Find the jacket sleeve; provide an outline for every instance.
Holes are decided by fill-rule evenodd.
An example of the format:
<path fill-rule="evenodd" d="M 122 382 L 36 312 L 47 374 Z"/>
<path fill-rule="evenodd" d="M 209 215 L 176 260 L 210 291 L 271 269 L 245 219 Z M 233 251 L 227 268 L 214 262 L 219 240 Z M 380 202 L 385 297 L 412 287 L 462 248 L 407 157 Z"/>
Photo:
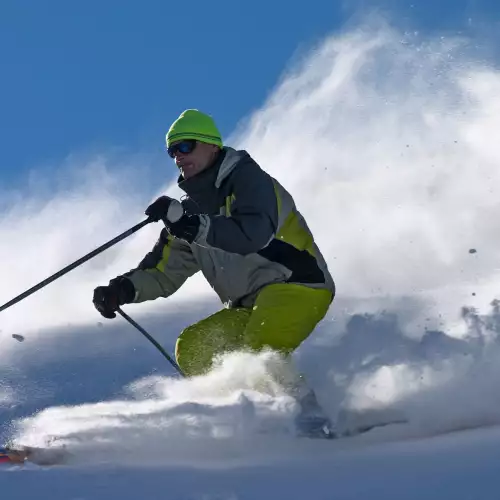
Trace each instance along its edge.
<path fill-rule="evenodd" d="M 178 290 L 186 280 L 200 269 L 198 264 L 191 251 L 189 244 L 181 240 L 171 237 L 164 228 L 152 251 L 148 253 L 138 266 L 124 275 L 133 283 L 135 290 L 135 297 L 133 302 L 137 303 L 155 299 L 161 297 L 168 297 Z"/>
<path fill-rule="evenodd" d="M 230 215 L 201 216 L 201 228 L 196 240 L 199 245 L 218 248 L 225 251 L 245 255 L 257 252 L 266 246 L 276 233 L 278 225 L 278 206 L 273 179 L 250 158 L 234 169 L 229 180 L 231 186 L 232 200 L 230 207 Z"/>

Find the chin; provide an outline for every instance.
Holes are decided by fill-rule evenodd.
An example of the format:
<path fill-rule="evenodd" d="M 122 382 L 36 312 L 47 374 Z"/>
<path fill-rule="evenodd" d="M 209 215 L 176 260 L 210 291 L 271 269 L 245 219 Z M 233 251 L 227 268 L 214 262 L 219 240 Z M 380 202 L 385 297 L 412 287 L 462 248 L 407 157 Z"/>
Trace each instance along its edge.
<path fill-rule="evenodd" d="M 182 173 L 183 177 L 187 179 L 195 175 L 196 173 L 196 171 L 191 169 L 188 169 L 184 170 L 183 168 Z"/>

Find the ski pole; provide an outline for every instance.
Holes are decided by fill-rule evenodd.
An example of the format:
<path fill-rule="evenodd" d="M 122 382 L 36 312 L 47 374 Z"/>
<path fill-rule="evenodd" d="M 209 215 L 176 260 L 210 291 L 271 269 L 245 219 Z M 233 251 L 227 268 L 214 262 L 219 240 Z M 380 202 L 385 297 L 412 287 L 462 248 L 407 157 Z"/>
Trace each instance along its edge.
<path fill-rule="evenodd" d="M 10 307 L 64 275 L 100 253 L 126 238 L 136 232 L 143 227 L 153 221 L 149 218 L 134 226 L 103 245 L 94 250 L 46 279 L 11 300 L 0 307 L 0 312 Z"/>
<path fill-rule="evenodd" d="M 179 374 L 183 377 L 185 376 L 181 369 L 175 361 L 156 340 L 143 328 L 129 316 L 119 307 L 116 310 L 120 315 L 134 327 L 148 339 L 158 350 L 169 362 Z"/>

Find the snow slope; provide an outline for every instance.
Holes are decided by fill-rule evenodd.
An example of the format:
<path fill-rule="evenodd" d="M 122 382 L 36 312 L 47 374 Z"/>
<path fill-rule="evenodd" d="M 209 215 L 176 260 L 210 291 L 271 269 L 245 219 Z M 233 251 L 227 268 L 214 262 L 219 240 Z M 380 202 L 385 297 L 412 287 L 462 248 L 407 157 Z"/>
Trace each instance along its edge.
<path fill-rule="evenodd" d="M 411 40 L 383 25 L 366 25 L 339 37 L 326 40 L 286 75 L 266 104 L 248 120 L 229 142 L 248 148 L 261 163 L 296 195 L 297 201 L 325 253 L 338 286 L 338 296 L 328 316 L 296 354 L 296 363 L 315 387 L 327 411 L 345 428 L 403 415 L 410 423 L 378 429 L 359 437 L 331 442 L 296 440 L 288 434 L 296 406 L 268 376 L 282 365 L 272 352 L 254 356 L 239 352 L 223 359 L 209 376 L 181 381 L 151 344 L 121 318 L 105 322 L 93 311 L 92 288 L 136 264 L 153 243 L 159 227 L 148 228 L 0 315 L 0 406 L 1 438 L 32 445 L 66 446 L 72 460 L 61 468 L 3 467 L 0 471 L 2 494 L 21 499 L 41 495 L 55 499 L 154 498 L 216 500 L 296 498 L 333 499 L 383 498 L 498 499 L 497 451 L 500 440 L 499 358 L 500 310 L 495 298 L 498 293 L 499 234 L 497 225 L 500 152 L 496 146 L 500 77 L 495 68 L 478 62 L 478 56 L 463 40 Z M 136 188 L 134 168 L 118 170 L 101 159 L 89 164 L 65 165 L 60 190 L 32 191 L 16 204 L 16 193 L 5 193 L 11 203 L 0 217 L 0 274 L 9 285 L 0 289 L 2 303 L 136 222 L 153 195 Z M 220 307 L 206 284 L 197 275 L 173 298 L 125 308 L 171 352 L 179 330 Z M 166 184 L 163 191 L 178 195 L 175 185 Z M 22 334 L 26 341 L 17 343 L 11 335 Z"/>

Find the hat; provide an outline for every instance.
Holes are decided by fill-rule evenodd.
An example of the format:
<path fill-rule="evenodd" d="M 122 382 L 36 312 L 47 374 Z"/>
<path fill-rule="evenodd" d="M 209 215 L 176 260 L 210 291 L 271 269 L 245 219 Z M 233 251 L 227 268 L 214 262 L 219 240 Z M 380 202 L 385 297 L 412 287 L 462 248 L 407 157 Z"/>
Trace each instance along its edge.
<path fill-rule="evenodd" d="M 166 135 L 166 143 L 168 148 L 173 143 L 183 140 L 190 139 L 209 144 L 213 144 L 222 148 L 223 144 L 221 135 L 214 121 L 210 116 L 195 109 L 187 109 L 179 117 L 171 126 Z"/>

